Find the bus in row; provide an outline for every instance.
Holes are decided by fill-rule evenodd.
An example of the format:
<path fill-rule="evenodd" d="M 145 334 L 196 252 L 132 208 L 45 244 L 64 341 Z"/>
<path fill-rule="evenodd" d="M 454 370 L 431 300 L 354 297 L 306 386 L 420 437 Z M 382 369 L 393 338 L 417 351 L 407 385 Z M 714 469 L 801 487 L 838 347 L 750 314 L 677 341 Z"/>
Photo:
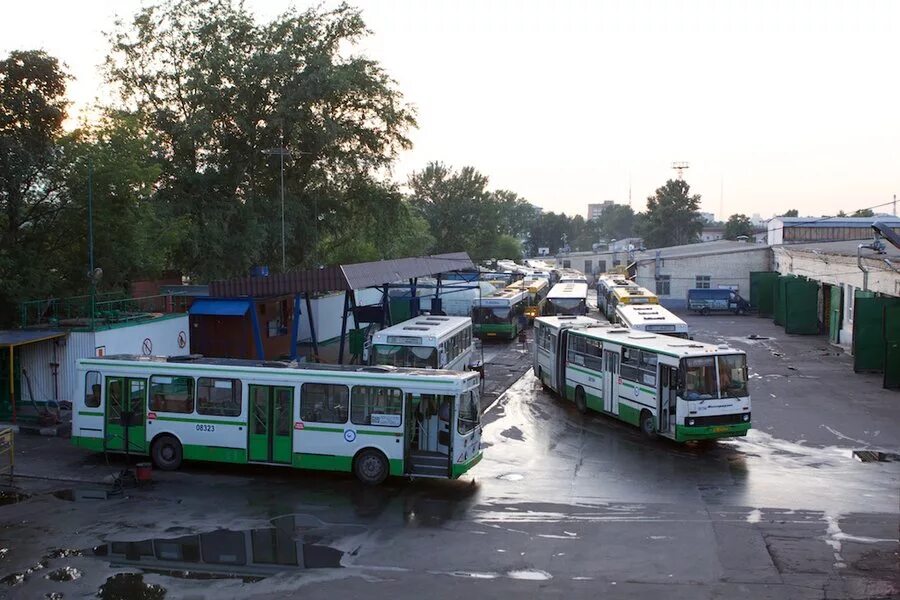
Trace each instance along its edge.
<path fill-rule="evenodd" d="M 168 358 L 127 355 L 80 359 L 78 363 L 78 389 L 73 408 L 72 441 L 75 446 L 95 451 L 149 455 L 160 470 L 175 470 L 186 460 L 279 465 L 305 469 L 353 472 L 364 484 L 379 484 L 388 476 L 456 478 L 482 460 L 478 373 L 386 367 L 345 366 L 199 357 L 195 355 Z"/>
<path fill-rule="evenodd" d="M 468 317 L 429 315 L 423 315 L 376 332 L 372 338 L 372 350 L 370 354 L 370 363 L 374 365 L 387 365 L 397 367 L 440 369 L 460 371 L 468 369 L 473 363 L 475 354 L 472 319 Z"/>
<path fill-rule="evenodd" d="M 614 288 L 623 288 L 636 285 L 632 281 L 628 280 L 624 275 L 612 274 L 599 275 L 596 285 L 597 299 L 597 305 L 600 312 L 610 321 L 614 319 L 615 310 L 613 305 L 612 292 Z"/>
<path fill-rule="evenodd" d="M 629 329 L 664 334 L 675 337 L 686 338 L 690 337 L 687 323 L 661 305 L 657 304 L 621 304 L 616 307 L 614 321 Z"/>
<path fill-rule="evenodd" d="M 481 339 L 495 338 L 514 339 L 524 326 L 523 321 L 528 321 L 524 314 L 529 302 L 528 292 L 522 289 L 504 288 L 493 295 L 474 300 L 472 307 L 472 318 L 475 336 Z"/>
<path fill-rule="evenodd" d="M 584 315 L 588 313 L 587 299 L 588 287 L 586 283 L 566 282 L 568 283 L 557 283 L 550 291 L 547 296 L 543 312 L 544 315 Z"/>
<path fill-rule="evenodd" d="M 648 436 L 658 435 L 678 442 L 744 436 L 751 427 L 751 408 L 746 357 L 743 351 L 605 324 L 580 316 L 542 317 L 535 319 L 533 363 L 534 373 L 543 385 L 565 399 L 573 401 L 579 411 L 593 410 L 637 426 Z"/>
<path fill-rule="evenodd" d="M 526 277 L 526 278 L 516 282 L 507 287 L 506 289 L 517 291 L 525 291 L 528 295 L 528 305 L 525 309 L 525 314 L 528 318 L 529 322 L 542 313 L 546 298 L 550 290 L 549 280 L 542 277 Z"/>
<path fill-rule="evenodd" d="M 573 270 L 563 270 L 559 272 L 559 278 L 557 283 L 582 283 L 587 284 L 587 278 L 581 273 L 577 271 Z"/>

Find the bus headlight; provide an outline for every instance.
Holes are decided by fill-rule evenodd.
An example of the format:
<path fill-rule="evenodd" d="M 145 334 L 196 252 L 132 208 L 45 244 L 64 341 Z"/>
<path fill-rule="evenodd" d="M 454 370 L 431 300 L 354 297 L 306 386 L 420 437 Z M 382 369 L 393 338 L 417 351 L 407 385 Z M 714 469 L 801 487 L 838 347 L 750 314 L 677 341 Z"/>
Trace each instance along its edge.
<path fill-rule="evenodd" d="M 743 421 L 748 422 L 750 418 L 750 415 L 748 414 L 744 414 L 743 417 Z"/>
<path fill-rule="evenodd" d="M 688 419 L 687 421 L 687 425 L 689 426 L 693 426 L 695 424 L 695 420 L 693 419 Z"/>

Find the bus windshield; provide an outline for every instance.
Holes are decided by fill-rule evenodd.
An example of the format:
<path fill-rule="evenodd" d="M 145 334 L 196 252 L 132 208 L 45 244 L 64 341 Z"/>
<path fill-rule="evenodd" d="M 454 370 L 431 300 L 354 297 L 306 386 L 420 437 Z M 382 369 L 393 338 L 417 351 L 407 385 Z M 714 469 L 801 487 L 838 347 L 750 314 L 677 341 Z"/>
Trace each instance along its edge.
<path fill-rule="evenodd" d="M 574 298 L 555 298 L 551 300 L 552 304 L 559 308 L 565 310 L 571 310 L 578 309 L 582 307 L 584 303 L 584 299 Z"/>
<path fill-rule="evenodd" d="M 389 345 L 379 345 L 374 345 L 375 361 L 375 365 L 387 365 L 401 367 L 428 368 L 437 368 L 437 349 L 432 347 Z"/>
<path fill-rule="evenodd" d="M 747 374 L 746 359 L 745 355 L 725 355 L 718 357 L 719 365 L 719 378 L 720 394 L 722 398 L 737 397 L 742 397 L 747 396 Z"/>
<path fill-rule="evenodd" d="M 686 401 L 718 398 L 716 375 L 716 368 L 715 357 L 709 357 L 687 358 L 682 360 L 682 369 L 684 374 L 682 396 Z"/>
<path fill-rule="evenodd" d="M 473 320 L 475 323 L 490 324 L 501 324 L 508 323 L 510 319 L 511 309 L 508 305 L 504 307 L 476 307 L 473 311 Z"/>

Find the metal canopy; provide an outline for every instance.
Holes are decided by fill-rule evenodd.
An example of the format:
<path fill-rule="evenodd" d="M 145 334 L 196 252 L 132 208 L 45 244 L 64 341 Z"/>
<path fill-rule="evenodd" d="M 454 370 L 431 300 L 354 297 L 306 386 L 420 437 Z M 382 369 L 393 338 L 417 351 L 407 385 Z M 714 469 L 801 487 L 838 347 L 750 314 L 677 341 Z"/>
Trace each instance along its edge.
<path fill-rule="evenodd" d="M 297 270 L 263 277 L 246 277 L 215 281 L 209 284 L 209 296 L 224 298 L 276 296 L 303 293 L 321 293 L 352 290 L 373 287 L 408 279 L 431 276 L 450 271 L 474 269 L 474 265 L 466 252 L 453 253 L 361 263 L 316 269 Z"/>
<path fill-rule="evenodd" d="M 194 301 L 188 312 L 192 315 L 215 316 L 244 316 L 251 309 L 251 304 L 249 300 L 224 299 L 224 300 L 208 298 L 203 298 Z"/>
<path fill-rule="evenodd" d="M 10 347 L 29 344 L 59 337 L 67 336 L 67 332 L 54 330 L 4 330 L 0 332 L 0 346 L 6 346 Z"/>

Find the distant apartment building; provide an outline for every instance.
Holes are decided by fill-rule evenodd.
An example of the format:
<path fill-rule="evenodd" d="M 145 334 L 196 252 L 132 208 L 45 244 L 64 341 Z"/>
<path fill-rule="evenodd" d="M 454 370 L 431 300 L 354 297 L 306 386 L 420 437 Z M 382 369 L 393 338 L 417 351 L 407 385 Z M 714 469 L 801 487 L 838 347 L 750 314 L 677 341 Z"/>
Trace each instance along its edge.
<path fill-rule="evenodd" d="M 592 220 L 600 217 L 605 210 L 614 204 L 613 200 L 608 200 L 600 203 L 589 203 L 588 205 L 587 220 Z"/>
<path fill-rule="evenodd" d="M 707 223 L 714 223 L 715 221 L 715 217 L 714 213 L 710 212 L 699 212 L 700 217 Z"/>

